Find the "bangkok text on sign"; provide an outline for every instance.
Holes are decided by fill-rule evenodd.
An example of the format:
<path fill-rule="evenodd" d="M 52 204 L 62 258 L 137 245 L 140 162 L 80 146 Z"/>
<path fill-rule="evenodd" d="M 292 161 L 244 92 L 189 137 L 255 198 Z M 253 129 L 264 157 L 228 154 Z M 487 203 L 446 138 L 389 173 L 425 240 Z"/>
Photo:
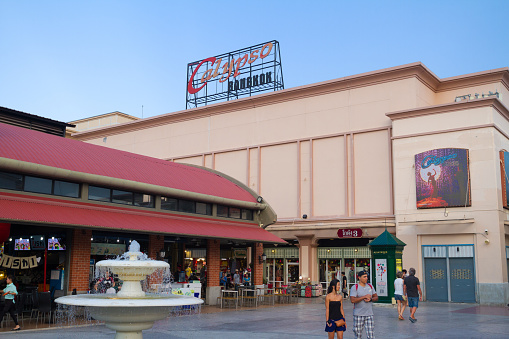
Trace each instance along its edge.
<path fill-rule="evenodd" d="M 227 101 L 253 95 L 260 92 L 284 89 L 279 44 L 276 40 L 208 58 L 188 64 L 186 95 L 186 108 L 203 106 L 216 101 Z"/>

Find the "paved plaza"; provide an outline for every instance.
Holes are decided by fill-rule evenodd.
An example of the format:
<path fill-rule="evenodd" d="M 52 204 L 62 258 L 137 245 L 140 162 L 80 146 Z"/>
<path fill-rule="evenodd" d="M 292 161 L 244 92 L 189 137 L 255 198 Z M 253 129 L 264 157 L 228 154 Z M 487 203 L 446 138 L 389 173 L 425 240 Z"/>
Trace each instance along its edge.
<path fill-rule="evenodd" d="M 264 338 L 327 338 L 324 328 L 325 324 L 325 314 L 324 297 L 311 299 L 299 298 L 298 304 L 268 306 L 255 309 L 244 308 L 237 310 L 221 310 L 212 306 L 205 306 L 201 314 L 189 316 L 173 317 L 155 323 L 152 329 L 143 332 L 145 339 L 179 339 L 200 338 L 217 339 L 233 338 L 237 339 Z M 374 304 L 376 338 L 391 338 L 395 339 L 412 338 L 509 338 L 509 307 L 499 307 L 480 306 L 473 304 L 457 304 L 422 302 L 416 314 L 418 322 L 413 324 L 408 319 L 403 321 L 397 319 L 397 310 L 391 305 Z M 58 338 L 76 338 L 113 339 L 115 332 L 102 325 L 92 325 L 67 328 L 42 328 L 35 330 L 25 330 L 17 332 L 2 332 L 0 337 L 53 339 Z M 345 310 L 348 328 L 344 338 L 354 338 L 352 330 L 352 304 L 348 301 L 345 305 Z M 405 310 L 407 317 L 409 312 Z"/>

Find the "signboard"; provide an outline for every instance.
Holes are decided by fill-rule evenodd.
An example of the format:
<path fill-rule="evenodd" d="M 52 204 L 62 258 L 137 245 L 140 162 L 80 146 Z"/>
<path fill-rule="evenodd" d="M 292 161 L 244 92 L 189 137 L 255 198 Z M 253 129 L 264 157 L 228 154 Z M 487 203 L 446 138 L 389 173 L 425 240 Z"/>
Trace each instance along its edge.
<path fill-rule="evenodd" d="M 61 244 L 59 239 L 55 238 L 51 238 L 53 239 L 48 239 L 48 250 L 64 250 L 66 249 L 65 245 L 63 245 Z"/>
<path fill-rule="evenodd" d="M 388 296 L 387 270 L 387 259 L 375 259 L 376 273 L 376 289 L 378 296 Z"/>
<path fill-rule="evenodd" d="M 445 148 L 432 150 L 415 155 L 416 202 L 417 208 L 462 207 L 471 206 L 469 168 L 469 153 L 467 149 Z"/>
<path fill-rule="evenodd" d="M 358 228 L 354 228 L 356 229 L 339 229 L 337 233 L 339 238 L 358 238 L 362 237 L 363 231 L 362 233 L 362 229 Z"/>
<path fill-rule="evenodd" d="M 186 104 L 186 109 L 204 106 L 210 103 L 232 100 L 250 96 L 260 92 L 273 91 L 284 89 L 279 43 L 274 40 L 269 42 L 249 47 L 197 61 L 188 64 L 187 71 Z"/>
<path fill-rule="evenodd" d="M 502 183 L 502 190 L 503 204 L 504 208 L 509 208 L 509 171 L 508 173 L 509 167 L 509 152 L 501 151 L 500 152 L 501 175 Z"/>
<path fill-rule="evenodd" d="M 45 249 L 45 245 L 44 236 L 40 235 L 35 235 L 37 236 L 31 236 L 31 244 L 32 250 L 43 250 Z"/>
<path fill-rule="evenodd" d="M 30 243 L 29 239 L 23 239 L 19 238 L 21 239 L 15 239 L 15 250 L 30 250 Z"/>
<path fill-rule="evenodd" d="M 233 248 L 233 257 L 236 258 L 246 258 L 247 256 L 247 249 L 237 248 Z"/>
<path fill-rule="evenodd" d="M 122 255 L 126 250 L 126 245 L 124 244 L 119 244 L 99 243 L 92 243 L 91 246 L 91 255 Z"/>

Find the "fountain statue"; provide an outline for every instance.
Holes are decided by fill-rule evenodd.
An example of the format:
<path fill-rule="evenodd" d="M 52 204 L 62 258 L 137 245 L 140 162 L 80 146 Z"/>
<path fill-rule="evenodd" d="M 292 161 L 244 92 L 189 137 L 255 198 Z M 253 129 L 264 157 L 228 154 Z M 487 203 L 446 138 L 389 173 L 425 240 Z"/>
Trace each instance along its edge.
<path fill-rule="evenodd" d="M 66 296 L 58 298 L 54 301 L 60 304 L 87 307 L 92 317 L 105 323 L 107 327 L 116 331 L 115 339 L 143 339 L 142 330 L 150 329 L 156 320 L 160 320 L 166 318 L 175 306 L 197 305 L 203 303 L 201 299 L 193 297 L 168 294 L 147 294 L 142 290 L 141 281 L 159 269 L 169 269 L 169 263 L 149 259 L 140 250 L 139 244 L 134 240 L 129 247 L 129 251 L 125 253 L 120 257 L 114 260 L 102 260 L 95 265 L 99 269 L 106 269 L 117 275 L 123 282 L 121 290 L 116 294 L 85 294 Z"/>

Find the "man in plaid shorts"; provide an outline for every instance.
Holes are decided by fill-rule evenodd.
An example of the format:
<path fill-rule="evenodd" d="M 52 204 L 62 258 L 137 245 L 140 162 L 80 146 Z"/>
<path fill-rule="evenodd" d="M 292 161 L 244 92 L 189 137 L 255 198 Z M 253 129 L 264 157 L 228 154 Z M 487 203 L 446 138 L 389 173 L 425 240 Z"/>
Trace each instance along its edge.
<path fill-rule="evenodd" d="M 352 286 L 350 293 L 350 301 L 354 304 L 353 315 L 354 320 L 353 329 L 356 339 L 361 339 L 363 328 L 366 327 L 367 339 L 374 339 L 374 326 L 372 302 L 379 300 L 375 290 L 371 284 L 367 283 L 368 279 L 368 275 L 366 271 L 360 271 L 358 274 L 358 283 Z"/>

